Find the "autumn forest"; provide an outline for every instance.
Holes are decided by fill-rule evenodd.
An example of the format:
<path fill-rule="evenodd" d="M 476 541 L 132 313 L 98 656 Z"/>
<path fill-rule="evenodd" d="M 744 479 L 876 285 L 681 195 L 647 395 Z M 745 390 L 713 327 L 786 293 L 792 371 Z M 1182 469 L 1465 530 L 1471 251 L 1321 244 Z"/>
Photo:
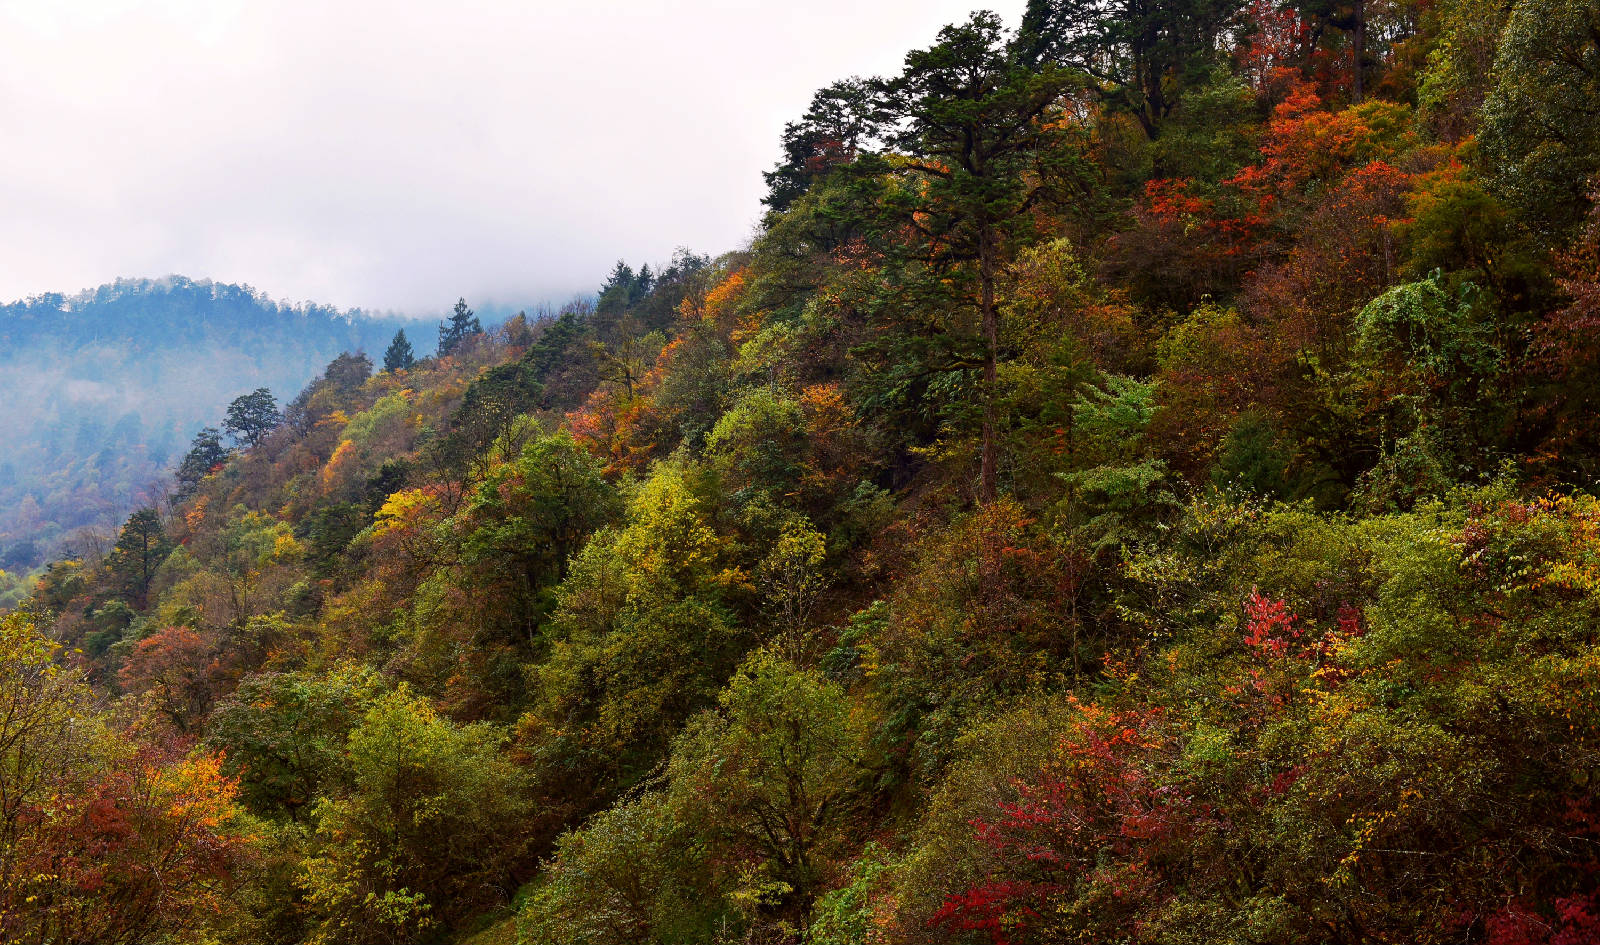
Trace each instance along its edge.
<path fill-rule="evenodd" d="M 440 324 L 335 357 L 304 389 L 240 396 L 171 457 L 169 494 L 126 518 L 113 542 L 56 556 L 0 619 L 0 942 L 276 945 L 1054 945 L 1058 943 L 1595 943 L 1600 937 L 1600 7 L 1590 0 L 1032 0 L 1018 23 L 984 12 L 947 27 L 890 75 L 840 78 L 787 125 L 754 237 L 732 252 L 619 262 L 590 294 L 556 311 L 492 321 L 462 299 Z"/>

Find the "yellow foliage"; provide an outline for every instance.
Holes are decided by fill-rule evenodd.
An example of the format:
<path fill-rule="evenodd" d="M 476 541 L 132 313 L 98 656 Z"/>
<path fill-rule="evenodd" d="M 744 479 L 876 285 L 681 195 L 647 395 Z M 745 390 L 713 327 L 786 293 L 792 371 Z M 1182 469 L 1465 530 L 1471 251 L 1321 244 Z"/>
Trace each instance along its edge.
<path fill-rule="evenodd" d="M 375 515 L 373 533 L 376 538 L 407 527 L 423 516 L 439 510 L 440 504 L 438 496 L 425 489 L 409 489 L 399 491 L 389 496 Z"/>
<path fill-rule="evenodd" d="M 320 483 L 324 494 L 333 490 L 344 477 L 346 472 L 355 464 L 357 459 L 355 446 L 351 440 L 346 439 L 341 441 L 320 473 Z"/>
<path fill-rule="evenodd" d="M 194 500 L 185 513 L 185 523 L 190 530 L 197 530 L 202 526 L 210 500 L 209 496 L 202 496 Z"/>

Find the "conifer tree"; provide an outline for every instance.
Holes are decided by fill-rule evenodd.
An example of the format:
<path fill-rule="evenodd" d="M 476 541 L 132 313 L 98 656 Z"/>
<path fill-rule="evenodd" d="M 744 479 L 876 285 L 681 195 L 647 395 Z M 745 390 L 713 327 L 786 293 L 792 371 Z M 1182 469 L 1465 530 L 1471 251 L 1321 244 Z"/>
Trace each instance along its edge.
<path fill-rule="evenodd" d="M 385 371 L 393 372 L 410 368 L 416 363 L 412 347 L 403 328 L 397 331 L 392 342 L 385 351 L 383 366 Z"/>
<path fill-rule="evenodd" d="M 648 264 L 644 264 L 638 271 L 633 284 L 633 296 L 635 300 L 642 299 L 650 293 L 654 287 L 655 277 Z"/>
<path fill-rule="evenodd" d="M 761 200 L 773 212 L 782 212 L 808 191 L 814 181 L 835 167 L 851 163 L 863 153 L 879 148 L 888 117 L 883 112 L 880 81 L 850 77 L 815 92 L 809 108 L 802 119 L 786 124 L 782 140 L 784 159 L 773 170 L 763 174 L 770 192 Z"/>
<path fill-rule="evenodd" d="M 248 447 L 255 447 L 264 436 L 279 425 L 283 419 L 274 397 L 268 388 L 259 388 L 253 392 L 236 398 L 229 406 L 224 423 L 224 430 L 238 443 Z"/>
<path fill-rule="evenodd" d="M 1052 180 L 1059 175 L 1065 151 L 1048 147 L 1052 134 L 1047 115 L 1074 80 L 1069 73 L 1049 65 L 1036 70 L 1007 36 L 994 13 L 977 13 L 965 25 L 945 27 L 935 46 L 908 54 L 903 74 L 885 86 L 885 102 L 900 129 L 896 143 L 911 159 L 905 167 L 919 178 L 916 187 L 907 188 L 908 203 L 900 209 L 927 246 L 928 259 L 940 272 L 975 267 L 976 291 L 963 301 L 979 312 L 983 402 L 980 494 L 985 503 L 997 496 L 996 388 L 999 355 L 998 318 L 995 290 L 1002 256 L 1013 233 Z"/>
<path fill-rule="evenodd" d="M 151 508 L 144 508 L 134 513 L 124 526 L 108 560 L 108 566 L 123 589 L 137 606 L 142 608 L 145 604 L 150 585 L 158 568 L 173 548 L 166 535 L 157 512 Z"/>
<path fill-rule="evenodd" d="M 636 278 L 633 269 L 622 260 L 618 260 L 613 270 L 601 288 L 596 307 L 601 313 L 614 313 L 626 308 L 635 300 Z"/>
<path fill-rule="evenodd" d="M 1142 0 L 1029 0 L 1022 22 L 1020 49 L 1024 56 L 1036 63 L 1054 62 L 1095 79 L 1108 105 L 1131 114 L 1150 138 L 1157 137 L 1179 100 L 1184 84 L 1196 84 L 1215 62 L 1219 39 L 1235 21 L 1244 4 L 1238 0 L 1183 0 L 1156 4 Z"/>
<path fill-rule="evenodd" d="M 452 313 L 439 329 L 438 355 L 442 357 L 451 354 L 470 337 L 481 334 L 483 330 L 477 317 L 467 305 L 464 298 L 459 298 Z"/>
<path fill-rule="evenodd" d="M 222 443 L 222 432 L 214 427 L 205 427 L 194 436 L 190 450 L 180 464 L 175 475 L 178 484 L 177 498 L 181 500 L 193 495 L 201 481 L 226 459 L 228 452 Z"/>

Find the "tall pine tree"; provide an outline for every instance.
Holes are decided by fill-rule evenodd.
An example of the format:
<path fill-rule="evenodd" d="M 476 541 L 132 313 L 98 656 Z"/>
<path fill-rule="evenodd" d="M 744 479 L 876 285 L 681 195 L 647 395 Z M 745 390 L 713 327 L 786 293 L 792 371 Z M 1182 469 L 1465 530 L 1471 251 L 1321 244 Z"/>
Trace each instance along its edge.
<path fill-rule="evenodd" d="M 464 298 L 459 298 L 452 313 L 439 328 L 438 355 L 442 357 L 451 354 L 469 338 L 481 334 L 483 330 L 478 319 L 466 303 Z"/>
<path fill-rule="evenodd" d="M 634 271 L 622 260 L 618 260 L 613 270 L 600 290 L 596 305 L 598 311 L 604 313 L 616 313 L 626 308 L 635 300 L 636 278 Z"/>
<path fill-rule="evenodd" d="M 1054 133 L 1050 113 L 1074 79 L 1068 72 L 1050 65 L 1037 69 L 1008 37 L 996 15 L 987 12 L 975 14 L 965 25 L 945 27 L 934 47 L 909 53 L 903 73 L 885 86 L 884 101 L 899 130 L 897 145 L 909 158 L 903 166 L 915 182 L 904 190 L 903 219 L 918 236 L 913 253 L 939 274 L 940 284 L 954 287 L 962 297 L 954 300 L 977 311 L 978 357 L 982 372 L 981 499 L 993 502 L 998 490 L 997 375 L 1000 356 L 996 284 L 1004 257 L 1019 231 L 1027 228 L 1028 211 L 1073 159 L 1067 151 L 1049 146 Z"/>
<path fill-rule="evenodd" d="M 409 369 L 414 365 L 415 359 L 412 347 L 406 336 L 404 329 L 399 329 L 385 352 L 383 363 L 384 370 L 391 372 Z"/>
<path fill-rule="evenodd" d="M 214 427 L 204 427 L 193 439 L 191 448 L 182 461 L 175 475 L 177 483 L 177 498 L 181 500 L 193 495 L 200 483 L 219 465 L 227 459 L 228 451 L 223 445 L 221 431 Z"/>
<path fill-rule="evenodd" d="M 122 589 L 140 610 L 146 606 L 149 589 L 157 569 L 174 547 L 165 534 L 159 515 L 154 508 L 144 508 L 133 513 L 125 524 L 107 561 L 107 565 Z"/>

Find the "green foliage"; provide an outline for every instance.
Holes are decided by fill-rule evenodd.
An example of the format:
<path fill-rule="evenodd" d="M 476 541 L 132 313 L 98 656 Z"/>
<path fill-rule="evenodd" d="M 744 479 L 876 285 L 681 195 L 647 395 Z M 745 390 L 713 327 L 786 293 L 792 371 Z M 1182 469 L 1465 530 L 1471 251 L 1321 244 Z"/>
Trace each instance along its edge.
<path fill-rule="evenodd" d="M 242 799 L 258 814 L 301 821 L 318 798 L 351 781 L 345 755 L 346 739 L 381 690 L 372 672 L 354 667 L 324 673 L 260 674 L 249 678 L 211 713 L 206 742 L 225 757 L 225 771 L 240 780 Z"/>
<path fill-rule="evenodd" d="M 748 659 L 718 699 L 718 709 L 696 717 L 676 741 L 668 768 L 668 792 L 677 813 L 711 849 L 731 903 L 753 921 L 774 921 L 791 927 L 804 925 L 822 875 L 823 858 L 839 836 L 839 825 L 850 823 L 850 798 L 865 768 L 866 721 L 837 684 L 764 652 Z"/>
<path fill-rule="evenodd" d="M 548 873 L 518 917 L 519 941 L 531 945 L 614 945 L 637 942 L 708 940 L 726 913 L 701 879 L 707 856 L 675 820 L 668 798 L 662 792 L 649 792 L 600 813 L 579 830 L 562 835 Z"/>
<path fill-rule="evenodd" d="M 1074 432 L 1081 458 L 1078 469 L 1057 475 L 1067 486 L 1067 495 L 1059 502 L 1063 523 L 1097 554 L 1113 550 L 1132 540 L 1171 509 L 1175 500 L 1165 462 L 1146 455 L 1142 438 L 1156 412 L 1156 385 L 1114 375 L 1104 379 L 1104 387 L 1086 386 L 1073 405 Z"/>
<path fill-rule="evenodd" d="M 579 769 L 583 778 L 634 780 L 651 767 L 682 720 L 711 701 L 751 639 L 735 618 L 733 606 L 747 594 L 748 576 L 731 558 L 729 543 L 712 525 L 716 509 L 704 492 L 714 484 L 701 469 L 684 462 L 659 464 L 631 497 L 622 527 L 598 532 L 572 560 L 570 572 L 556 593 L 557 607 L 546 632 L 550 658 L 534 667 L 539 694 L 535 710 L 556 765 Z"/>
<path fill-rule="evenodd" d="M 743 395 L 719 418 L 706 439 L 706 451 L 722 468 L 724 476 L 734 485 L 746 485 L 777 492 L 791 486 L 798 477 L 798 440 L 804 429 L 801 405 L 795 400 L 769 388 L 759 388 Z"/>
<path fill-rule="evenodd" d="M 756 575 L 775 627 L 779 648 L 793 662 L 800 663 L 813 648 L 807 634 L 818 599 L 825 585 L 825 576 L 820 572 L 826 553 L 825 537 L 802 519 L 791 519 L 784 524 L 771 550 L 760 564 Z"/>
<path fill-rule="evenodd" d="M 277 401 L 269 389 L 261 388 L 237 398 L 229 405 L 223 425 L 223 431 L 233 438 L 236 443 L 252 448 L 282 422 L 282 416 L 277 407 Z"/>
<path fill-rule="evenodd" d="M 747 660 L 718 699 L 718 708 L 697 715 L 676 740 L 663 784 L 596 817 L 581 830 L 562 837 L 549 879 L 530 900 L 522 919 L 523 941 L 585 943 L 705 940 L 732 922 L 765 935 L 792 934 L 805 928 L 826 857 L 850 811 L 848 802 L 862 772 L 867 740 L 864 720 L 837 685 L 764 652 Z"/>
<path fill-rule="evenodd" d="M 1362 512 L 1377 513 L 1409 510 L 1420 501 L 1440 497 L 1448 493 L 1456 483 L 1450 469 L 1451 458 L 1437 431 L 1430 427 L 1420 427 L 1385 448 L 1378 462 L 1362 474 L 1351 503 Z"/>
<path fill-rule="evenodd" d="M 975 334 L 959 319 L 946 329 L 967 367 L 982 371 L 975 391 L 981 406 L 979 496 L 986 502 L 997 497 L 999 470 L 998 410 L 1000 341 L 996 291 L 1000 258 L 1011 242 L 1032 228 L 1029 206 L 1079 170 L 1075 149 L 1060 145 L 1060 126 L 1052 120 L 1059 100 L 1076 82 L 1064 69 L 1031 64 L 992 12 L 978 12 L 966 23 L 943 28 L 936 45 L 908 53 L 902 74 L 885 85 L 885 102 L 901 127 L 896 143 L 913 158 L 903 165 L 908 178 L 895 195 L 900 216 L 924 242 L 912 254 L 930 265 L 923 275 L 956 311 L 976 309 L 978 316 Z M 970 388 L 972 379 L 947 375 L 945 379 Z M 965 426 L 971 421 L 957 413 L 948 422 Z"/>
<path fill-rule="evenodd" d="M 147 508 L 134 513 L 125 524 L 106 562 L 115 582 L 127 593 L 136 607 L 143 607 L 157 570 L 173 548 L 155 509 Z"/>
<path fill-rule="evenodd" d="M 440 326 L 438 335 L 437 356 L 444 357 L 453 354 L 471 339 L 484 333 L 481 324 L 463 298 L 458 300 L 452 312 Z"/>
<path fill-rule="evenodd" d="M 382 449 L 386 452 L 393 452 L 392 448 L 384 449 L 390 442 L 396 428 L 403 424 L 411 411 L 409 401 L 403 393 L 397 391 L 381 397 L 368 409 L 352 417 L 344 429 L 343 434 L 358 450 L 365 452 Z"/>
<path fill-rule="evenodd" d="M 1058 686 L 1091 669 L 1103 641 L 1094 639 L 1080 606 L 1087 563 L 1081 555 L 1060 547 L 1017 503 L 1002 499 L 925 536 L 915 549 L 914 561 L 897 585 L 884 623 L 869 609 L 843 641 L 856 650 L 864 673 L 885 702 L 886 737 L 898 743 L 899 777 L 915 777 L 930 783 L 952 759 L 961 729 L 985 713 L 1042 686 Z"/>
<path fill-rule="evenodd" d="M 399 329 L 384 354 L 383 361 L 383 370 L 393 372 L 410 369 L 415 364 L 415 358 L 412 347 L 405 334 L 404 329 Z"/>
<path fill-rule="evenodd" d="M 1550 244 L 1569 234 L 1585 214 L 1590 179 L 1600 168 L 1600 118 L 1592 104 L 1600 95 L 1600 13 L 1587 0 L 1523 0 L 1512 8 L 1494 60 L 1494 84 L 1483 107 L 1482 147 L 1499 189 L 1520 213 L 1522 222 L 1543 240 Z"/>
<path fill-rule="evenodd" d="M 1428 280 L 1400 285 L 1384 293 L 1362 309 L 1353 325 L 1359 349 L 1377 358 L 1392 358 L 1431 378 L 1447 382 L 1464 376 L 1493 374 L 1502 358 L 1474 305 L 1475 288 L 1468 284 L 1461 285 L 1461 299 L 1452 302 L 1437 274 Z"/>
<path fill-rule="evenodd" d="M 1496 51 L 1510 6 L 1491 0 L 1449 0 L 1432 11 L 1438 22 L 1435 43 L 1428 53 L 1427 66 L 1419 83 L 1418 96 L 1421 111 L 1450 135 L 1457 136 L 1475 127 L 1479 110 L 1489 90 Z"/>
<path fill-rule="evenodd" d="M 869 842 L 853 865 L 849 882 L 820 898 L 816 904 L 813 921 L 805 940 L 812 945 L 856 945 L 874 940 L 876 912 L 880 906 L 875 897 L 881 893 L 880 887 L 893 871 L 895 864 L 884 849 L 876 843 Z"/>
<path fill-rule="evenodd" d="M 0 826 L 6 842 L 0 848 L 10 855 L 24 825 L 19 820 L 28 805 L 39 803 L 38 792 L 47 788 L 49 781 L 73 762 L 72 753 L 84 751 L 87 734 L 74 731 L 71 721 L 75 711 L 91 697 L 81 676 L 56 664 L 57 647 L 25 615 L 14 613 L 0 617 L 0 737 L 6 747 L 0 759 Z"/>
<path fill-rule="evenodd" d="M 1522 791 L 1550 799 L 1585 793 L 1566 766 L 1589 764 L 1587 743 L 1571 735 L 1596 723 L 1590 698 L 1538 679 L 1560 679 L 1593 661 L 1592 582 L 1571 559 L 1592 560 L 1592 499 L 1521 502 L 1487 490 L 1451 503 L 1352 523 L 1284 509 L 1262 515 L 1247 508 L 1196 507 L 1182 537 L 1137 567 L 1164 612 L 1149 615 L 1181 628 L 1146 678 L 1123 680 L 1107 704 L 1051 699 L 996 718 L 973 732 L 964 759 L 936 794 L 896 892 L 901 922 L 934 929 L 932 939 L 958 941 L 962 922 L 996 921 L 1011 935 L 1048 939 L 1107 934 L 1136 924 L 1154 942 L 1198 933 L 1210 938 L 1320 940 L 1330 929 L 1409 930 L 1412 937 L 1447 940 L 1462 898 L 1501 904 L 1510 893 L 1489 849 L 1560 860 L 1570 854 L 1548 834 L 1552 799 L 1507 810 L 1501 800 Z M 1484 605 L 1523 628 L 1515 637 L 1475 629 Z M 1500 743 L 1507 725 L 1524 734 L 1516 749 Z M 1249 901 L 1235 899 L 1242 880 Z"/>
<path fill-rule="evenodd" d="M 159 742 L 135 745 L 129 723 L 100 707 L 83 674 L 61 665 L 60 650 L 27 617 L 14 613 L 0 617 L 0 883 L 0 935 L 17 942 L 202 940 L 225 931 L 237 913 L 228 896 L 249 860 L 247 826 L 234 805 L 234 786 L 219 774 L 217 758 L 198 754 L 188 757 Z"/>
<path fill-rule="evenodd" d="M 1398 228 L 1409 244 L 1410 258 L 1406 270 L 1414 277 L 1423 277 L 1435 271 L 1465 271 L 1468 277 L 1501 281 L 1516 270 L 1519 259 L 1511 238 L 1507 208 L 1489 192 L 1482 180 L 1467 166 L 1452 162 L 1424 179 L 1407 200 L 1410 219 Z"/>
<path fill-rule="evenodd" d="M 567 560 L 593 532 L 613 521 L 621 513 L 621 503 L 614 487 L 600 477 L 599 464 L 565 433 L 531 439 L 511 461 L 498 465 L 473 492 L 461 514 L 461 561 L 465 568 L 494 568 L 520 577 L 526 583 L 523 594 L 554 584 L 564 575 Z M 499 592 L 515 595 L 517 591 L 503 589 Z"/>
<path fill-rule="evenodd" d="M 1258 412 L 1243 415 L 1221 444 L 1218 459 L 1211 472 L 1212 483 L 1221 488 L 1242 488 L 1257 494 L 1270 497 L 1281 496 L 1286 490 L 1288 469 L 1291 458 L 1285 450 L 1281 433 L 1269 419 Z"/>
<path fill-rule="evenodd" d="M 770 191 L 762 200 L 774 217 L 787 210 L 830 170 L 841 165 L 848 165 L 874 143 L 881 130 L 882 118 L 873 83 L 857 78 L 837 82 L 816 92 L 807 111 L 800 120 L 786 124 L 783 136 L 784 158 L 775 169 L 763 175 Z"/>
<path fill-rule="evenodd" d="M 1078 446 L 1089 462 L 1126 460 L 1140 451 L 1140 440 L 1155 413 L 1155 385 L 1131 377 L 1111 375 L 1105 378 L 1102 386 L 1086 386 L 1072 405 L 1073 430 Z"/>
<path fill-rule="evenodd" d="M 1034 60 L 1058 61 L 1093 78 L 1113 107 L 1131 112 L 1150 138 L 1157 138 L 1163 124 L 1182 99 L 1183 87 L 1202 81 L 1216 54 L 1216 46 L 1242 5 L 1236 0 L 1194 0 L 1157 6 L 1128 2 L 1100 3 L 1089 0 L 1029 0 L 1022 24 L 1022 43 Z"/>
<path fill-rule="evenodd" d="M 540 630 L 556 607 L 555 589 L 567 572 L 569 560 L 592 534 L 620 517 L 622 503 L 614 487 L 601 478 L 599 464 L 565 433 L 531 438 L 512 459 L 492 465 L 454 515 L 434 528 L 429 539 L 448 561 L 419 586 L 410 625 L 409 679 L 442 693 L 451 679 L 470 678 L 478 713 L 509 719 L 528 701 L 524 663 L 540 650 Z M 499 705 L 496 711 L 481 707 L 485 702 Z"/>
<path fill-rule="evenodd" d="M 1225 69 L 1213 67 L 1208 74 L 1202 59 L 1197 61 L 1180 91 L 1183 98 L 1163 124 L 1160 135 L 1149 144 L 1152 163 L 1167 176 L 1213 181 L 1226 179 L 1251 163 L 1256 155 L 1253 138 L 1255 111 L 1252 90 L 1243 78 Z"/>
<path fill-rule="evenodd" d="M 1012 489 L 1025 503 L 1055 492 L 1054 475 L 1071 462 L 1075 437 L 1074 406 L 1080 387 L 1099 373 L 1096 365 L 1125 366 L 1138 357 L 1136 333 L 1123 308 L 1107 302 L 1085 270 L 1078 250 L 1065 238 L 1027 247 L 1019 252 L 1001 292 L 1000 341 L 1007 358 L 997 367 L 1002 430 Z"/>
<path fill-rule="evenodd" d="M 184 457 L 175 473 L 179 495 L 186 498 L 194 493 L 202 481 L 224 462 L 228 454 L 221 441 L 221 431 L 213 427 L 206 427 L 194 436 L 191 448 Z"/>
<path fill-rule="evenodd" d="M 994 945 L 1069 942 L 1580 942 L 1600 938 L 1593 771 L 1600 760 L 1600 509 L 1592 495 L 1597 252 L 1563 217 L 1586 209 L 1592 16 L 1567 0 L 1391 6 L 1189 0 L 1165 4 L 1032 2 L 1017 33 L 986 13 L 945 29 L 892 77 L 835 82 L 786 131 L 761 234 L 740 252 L 613 269 L 596 298 L 486 333 L 463 300 L 441 330 L 440 357 L 415 360 L 400 332 L 379 374 L 363 354 L 340 354 L 275 418 L 230 417 L 236 452 L 202 430 L 169 503 L 136 513 L 118 535 L 82 532 L 0 629 L 0 939 L 30 941 L 533 943 L 540 945 Z M 62 545 L 40 497 L 16 491 L 0 559 L 8 569 Z M 60 434 L 85 448 L 138 433 L 139 419 L 92 418 Z M 26 566 L 0 573 L 0 604 L 35 582 Z"/>
<path fill-rule="evenodd" d="M 485 724 L 457 726 L 439 717 L 427 703 L 403 689 L 377 699 L 348 737 L 349 790 L 319 800 L 313 812 L 318 839 L 314 852 L 305 862 L 302 883 L 317 920 L 308 942 L 401 942 L 432 933 L 485 905 L 503 902 L 519 868 L 526 865 L 529 809 L 518 769 L 498 750 L 505 733 Z"/>

